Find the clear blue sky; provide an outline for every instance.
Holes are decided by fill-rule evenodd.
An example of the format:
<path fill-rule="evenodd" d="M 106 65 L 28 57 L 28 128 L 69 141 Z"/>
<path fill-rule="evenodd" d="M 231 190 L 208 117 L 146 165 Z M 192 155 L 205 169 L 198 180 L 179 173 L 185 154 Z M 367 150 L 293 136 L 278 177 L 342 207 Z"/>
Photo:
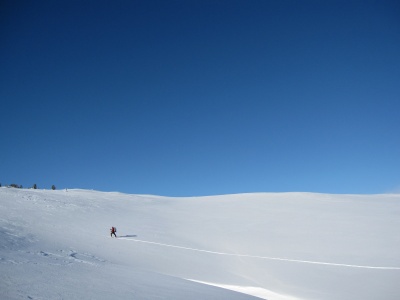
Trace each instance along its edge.
<path fill-rule="evenodd" d="M 400 191 L 400 1 L 394 1 L 76 1 L 10 1 L 2 1 L 0 8 L 0 129 L 0 181 L 3 185 L 14 183 L 29 187 L 36 183 L 39 188 L 79 188 L 173 196 L 209 195 L 248 192 L 275 192 L 298 191 L 333 193 L 380 193 Z"/>

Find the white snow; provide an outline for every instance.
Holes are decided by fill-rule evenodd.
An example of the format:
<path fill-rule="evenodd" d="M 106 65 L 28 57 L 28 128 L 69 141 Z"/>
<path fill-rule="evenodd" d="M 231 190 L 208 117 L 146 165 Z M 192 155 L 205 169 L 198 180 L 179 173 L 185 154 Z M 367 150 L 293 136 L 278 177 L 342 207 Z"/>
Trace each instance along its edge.
<path fill-rule="evenodd" d="M 400 299 L 400 194 L 364 195 L 341 195 L 302 193 L 269 193 L 226 195 L 205 197 L 177 198 L 146 195 L 132 195 L 83 190 L 28 190 L 1 187 L 0 195 L 0 299 L 238 299 L 300 300 L 309 299 L 327 300 L 348 299 Z M 117 227 L 117 239 L 111 238 L 109 230 L 111 226 Z"/>

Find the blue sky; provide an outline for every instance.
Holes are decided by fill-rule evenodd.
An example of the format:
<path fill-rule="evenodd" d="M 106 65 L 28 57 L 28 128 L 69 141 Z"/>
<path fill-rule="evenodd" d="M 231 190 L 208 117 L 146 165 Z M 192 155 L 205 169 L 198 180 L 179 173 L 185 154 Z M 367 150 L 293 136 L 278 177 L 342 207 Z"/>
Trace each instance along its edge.
<path fill-rule="evenodd" d="M 386 193 L 400 190 L 400 7 L 399 1 L 232 1 L 17 1 L 3 1 L 0 14 L 0 97 L 1 101 L 0 182 L 6 184 L 16 183 L 28 187 L 35 183 L 41 188 L 79 188 L 173 196 L 189 196 L 252 192 Z"/>

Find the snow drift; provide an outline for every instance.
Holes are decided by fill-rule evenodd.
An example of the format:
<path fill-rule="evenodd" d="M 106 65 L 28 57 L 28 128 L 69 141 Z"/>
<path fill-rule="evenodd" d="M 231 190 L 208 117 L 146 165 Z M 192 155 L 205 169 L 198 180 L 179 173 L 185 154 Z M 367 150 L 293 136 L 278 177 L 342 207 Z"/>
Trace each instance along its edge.
<path fill-rule="evenodd" d="M 251 299 L 255 297 L 273 300 L 328 299 L 400 299 L 400 195 L 337 195 L 302 193 L 276 193 L 228 195 L 204 197 L 176 198 L 79 190 L 61 190 L 55 191 L 3 188 L 0 193 L 0 299 Z M 116 225 L 118 238 L 111 238 L 108 229 Z"/>

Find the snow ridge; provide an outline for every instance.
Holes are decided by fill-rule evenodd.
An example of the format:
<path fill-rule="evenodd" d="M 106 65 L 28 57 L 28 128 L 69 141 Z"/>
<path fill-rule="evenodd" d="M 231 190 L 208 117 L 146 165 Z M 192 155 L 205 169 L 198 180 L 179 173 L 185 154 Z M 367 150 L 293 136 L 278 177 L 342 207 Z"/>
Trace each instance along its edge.
<path fill-rule="evenodd" d="M 400 267 L 373 266 L 358 265 L 337 263 L 324 262 L 303 260 L 292 259 L 272 257 L 262 256 L 249 255 L 245 254 L 238 254 L 206 250 L 180 246 L 161 243 L 129 238 L 121 237 L 117 239 L 127 240 L 131 240 L 130 241 L 143 243 L 152 244 L 160 246 L 169 247 L 187 250 L 214 254 L 221 255 L 241 257 L 262 259 L 271 260 L 283 261 L 290 262 L 311 264 L 333 266 L 343 267 L 358 268 L 368 269 L 391 270 L 400 270 Z"/>

